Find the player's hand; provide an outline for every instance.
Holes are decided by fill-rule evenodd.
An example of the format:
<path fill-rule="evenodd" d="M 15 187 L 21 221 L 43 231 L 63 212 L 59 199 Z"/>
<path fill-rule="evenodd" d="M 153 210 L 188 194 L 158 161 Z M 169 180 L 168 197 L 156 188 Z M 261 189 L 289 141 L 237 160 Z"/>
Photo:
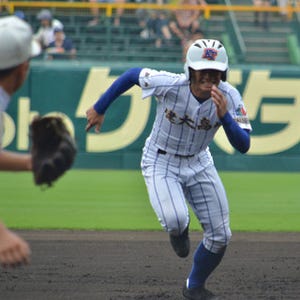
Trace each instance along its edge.
<path fill-rule="evenodd" d="M 3 224 L 0 224 L 0 262 L 3 267 L 15 267 L 24 264 L 28 264 L 29 262 L 30 250 L 29 246 L 26 241 L 25 241 L 16 234 L 7 229 Z"/>
<path fill-rule="evenodd" d="M 217 114 L 219 118 L 221 118 L 226 114 L 227 110 L 227 100 L 225 96 L 223 94 L 217 87 L 218 86 L 214 85 L 213 86 L 211 90 L 211 95 L 212 99 L 216 106 L 217 110 Z"/>
<path fill-rule="evenodd" d="M 104 121 L 104 115 L 100 115 L 95 111 L 96 110 L 92 107 L 88 109 L 86 113 L 87 119 L 87 124 L 85 130 L 88 131 L 94 126 L 95 126 L 95 132 L 99 133 L 102 125 Z"/>

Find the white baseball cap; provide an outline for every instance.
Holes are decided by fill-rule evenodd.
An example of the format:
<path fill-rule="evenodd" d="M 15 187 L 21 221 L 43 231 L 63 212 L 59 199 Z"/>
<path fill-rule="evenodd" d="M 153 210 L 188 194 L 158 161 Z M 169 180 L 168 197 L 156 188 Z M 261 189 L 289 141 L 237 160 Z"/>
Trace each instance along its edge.
<path fill-rule="evenodd" d="M 39 55 L 41 51 L 40 45 L 33 39 L 33 35 L 32 30 L 28 23 L 27 23 L 16 16 L 8 16 L 4 17 L 0 17 L 0 70 L 2 70 L 17 66 L 28 60 L 30 58 Z"/>

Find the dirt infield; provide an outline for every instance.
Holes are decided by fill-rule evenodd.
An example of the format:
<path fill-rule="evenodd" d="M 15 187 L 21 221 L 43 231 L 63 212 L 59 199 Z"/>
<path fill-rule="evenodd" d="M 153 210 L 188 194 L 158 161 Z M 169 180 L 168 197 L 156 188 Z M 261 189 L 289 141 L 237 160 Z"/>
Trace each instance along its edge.
<path fill-rule="evenodd" d="M 153 300 L 171 300 L 184 299 L 181 295 L 181 288 L 190 269 L 192 259 L 192 255 L 185 259 L 178 258 L 173 252 L 169 244 L 167 234 L 163 232 L 113 232 L 91 231 L 20 231 L 18 232 L 30 242 L 33 252 L 31 265 L 20 269 L 0 271 L 0 300 L 56 300 L 60 299 L 105 300 L 134 299 Z M 231 243 L 220 266 L 209 280 L 206 286 L 225 299 L 300 299 L 300 233 L 234 233 Z M 201 233 L 191 232 L 191 242 L 194 249 L 201 237 Z"/>

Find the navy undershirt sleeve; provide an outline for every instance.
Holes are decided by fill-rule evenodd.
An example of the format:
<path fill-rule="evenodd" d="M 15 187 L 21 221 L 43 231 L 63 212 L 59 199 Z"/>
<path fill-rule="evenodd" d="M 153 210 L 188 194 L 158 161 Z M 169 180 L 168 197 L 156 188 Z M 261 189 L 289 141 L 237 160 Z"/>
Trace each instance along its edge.
<path fill-rule="evenodd" d="M 143 68 L 131 68 L 125 72 L 119 77 L 114 82 L 107 90 L 98 100 L 94 105 L 94 108 L 98 114 L 104 114 L 106 110 L 112 102 L 122 94 L 128 90 L 133 86 L 136 85 L 134 84 L 139 85 L 139 75 L 142 69 Z"/>
<path fill-rule="evenodd" d="M 250 146 L 250 135 L 248 130 L 244 129 L 241 128 L 228 112 L 220 119 L 226 134 L 232 146 L 240 152 L 245 153 L 249 150 Z"/>

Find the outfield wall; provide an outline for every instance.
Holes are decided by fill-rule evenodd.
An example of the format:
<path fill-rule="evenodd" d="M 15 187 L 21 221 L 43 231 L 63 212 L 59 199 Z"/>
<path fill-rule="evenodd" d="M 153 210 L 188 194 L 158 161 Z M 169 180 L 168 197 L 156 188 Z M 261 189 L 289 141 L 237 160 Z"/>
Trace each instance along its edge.
<path fill-rule="evenodd" d="M 132 65 L 126 64 L 111 66 L 88 63 L 38 62 L 32 61 L 30 73 L 26 82 L 13 98 L 5 118 L 5 125 L 4 146 L 9 150 L 28 151 L 29 147 L 29 124 L 35 114 L 61 114 L 76 138 L 79 152 L 76 160 L 75 167 L 80 168 L 103 168 L 132 169 L 139 168 L 141 153 L 144 142 L 150 131 L 155 113 L 155 99 L 141 100 L 141 92 L 138 87 L 134 87 L 112 104 L 106 115 L 106 119 L 103 127 L 102 134 L 86 133 L 85 128 L 86 123 L 85 112 L 113 81 L 120 74 Z M 239 89 L 246 105 L 253 129 L 251 148 L 247 155 L 242 155 L 235 152 L 228 143 L 221 128 L 211 148 L 218 169 L 223 170 L 300 171 L 300 67 L 284 66 L 280 67 L 258 66 L 234 66 L 229 73 L 229 81 Z M 183 72 L 180 65 L 148 66 L 175 72 Z"/>

